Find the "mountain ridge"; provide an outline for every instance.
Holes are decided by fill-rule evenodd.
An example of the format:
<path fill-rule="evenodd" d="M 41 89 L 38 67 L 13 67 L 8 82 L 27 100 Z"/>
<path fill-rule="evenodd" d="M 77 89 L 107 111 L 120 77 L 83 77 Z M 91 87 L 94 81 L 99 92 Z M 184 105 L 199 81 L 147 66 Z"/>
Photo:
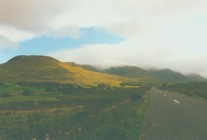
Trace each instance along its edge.
<path fill-rule="evenodd" d="M 186 75 L 179 72 L 174 71 L 169 69 L 160 69 L 162 70 L 154 69 L 147 70 L 136 66 L 121 66 L 113 67 L 105 69 L 99 69 L 90 65 L 82 65 L 82 68 L 105 73 L 110 74 L 122 76 L 139 80 L 144 81 L 147 83 L 153 83 L 152 81 L 154 81 L 154 83 L 178 83 L 195 82 L 206 82 L 207 80 L 207 79 L 198 74 L 192 74 Z"/>
<path fill-rule="evenodd" d="M 33 55 L 29 56 L 23 55 L 21 56 L 17 56 L 11 59 L 4 64 L 0 64 L 0 80 L 4 80 L 14 82 L 49 82 L 65 84 L 65 83 L 86 86 L 108 85 L 113 86 L 119 86 L 125 83 L 137 83 L 142 84 L 160 83 L 158 84 L 165 83 L 182 83 L 199 81 L 199 82 L 203 81 L 207 81 L 206 79 L 199 75 L 184 75 L 178 72 L 173 71 L 168 69 L 158 70 L 152 69 L 154 70 L 147 70 L 134 66 L 123 66 L 113 67 L 106 69 L 100 69 L 95 67 L 91 65 L 85 65 L 77 64 L 73 62 L 62 62 L 54 58 L 47 56 L 39 56 Z"/>

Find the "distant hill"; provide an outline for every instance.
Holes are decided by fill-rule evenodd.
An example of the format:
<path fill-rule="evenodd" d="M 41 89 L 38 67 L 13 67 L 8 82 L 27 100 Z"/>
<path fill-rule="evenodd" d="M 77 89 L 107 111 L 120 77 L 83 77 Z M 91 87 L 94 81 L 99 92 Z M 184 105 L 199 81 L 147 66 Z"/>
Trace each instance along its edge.
<path fill-rule="evenodd" d="M 0 80 L 4 80 L 8 81 L 17 82 L 21 81 L 22 82 L 45 82 L 64 83 L 68 83 L 86 86 L 92 86 L 101 84 L 117 86 L 121 83 L 127 79 L 123 78 L 120 78 L 122 77 L 110 75 L 87 70 L 82 68 L 77 65 L 70 63 L 72 64 L 67 64 L 59 61 L 53 58 L 45 56 L 18 56 L 13 58 L 6 63 L 0 65 Z"/>
<path fill-rule="evenodd" d="M 142 69 L 138 67 L 132 66 L 122 66 L 118 67 L 110 67 L 112 68 L 102 70 L 102 72 L 106 73 L 111 74 L 127 77 L 135 79 L 142 81 L 146 83 L 151 82 L 155 80 L 157 80 L 158 77 L 154 77 L 154 75 L 150 73 L 146 70 Z"/>
<path fill-rule="evenodd" d="M 173 71 L 168 69 L 164 69 L 162 70 L 150 70 L 149 72 L 154 75 L 158 77 L 159 77 L 159 81 L 163 82 L 174 83 L 179 83 L 194 82 L 202 82 L 207 81 L 204 77 L 201 76 L 196 74 L 186 75 L 182 74 L 178 72 Z"/>
<path fill-rule="evenodd" d="M 178 72 L 173 71 L 168 69 L 158 70 L 147 70 L 134 66 L 125 66 L 113 67 L 106 69 L 101 70 L 89 65 L 83 65 L 82 67 L 85 69 L 89 69 L 95 71 L 103 72 L 104 73 L 122 76 L 134 79 L 136 79 L 145 83 L 177 83 L 196 82 L 200 82 L 207 81 L 205 78 L 199 75 L 194 74 L 190 75 L 184 75 Z"/>

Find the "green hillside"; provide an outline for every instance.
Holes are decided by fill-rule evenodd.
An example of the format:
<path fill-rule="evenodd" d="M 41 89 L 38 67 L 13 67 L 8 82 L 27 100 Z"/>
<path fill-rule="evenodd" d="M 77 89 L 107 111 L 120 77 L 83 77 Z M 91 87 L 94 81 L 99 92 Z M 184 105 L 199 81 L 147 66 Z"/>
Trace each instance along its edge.
<path fill-rule="evenodd" d="M 114 86 L 119 86 L 119 84 L 126 80 L 126 79 L 116 76 L 86 70 L 78 66 L 61 62 L 53 58 L 45 56 L 18 56 L 5 63 L 0 65 L 0 79 L 5 81 L 14 82 L 46 82 L 63 83 L 67 83 L 86 86 L 93 86 L 102 84 Z"/>
<path fill-rule="evenodd" d="M 135 79 L 139 81 L 141 81 L 145 83 L 178 83 L 195 82 L 205 81 L 207 80 L 203 77 L 199 75 L 194 74 L 190 75 L 184 75 L 178 72 L 173 71 L 168 69 L 158 70 L 147 70 L 134 66 L 125 66 L 113 67 L 106 69 L 101 70 L 89 65 L 82 65 L 82 68 L 90 70 L 97 71 L 105 73 L 110 74 L 127 77 L 130 78 Z"/>
<path fill-rule="evenodd" d="M 194 82 L 198 82 L 205 81 L 207 80 L 203 77 L 199 75 L 193 74 L 195 75 L 185 75 L 178 72 L 173 71 L 168 69 L 165 69 L 161 70 L 150 70 L 149 72 L 153 75 L 157 76 L 161 82 L 175 83 L 179 83 Z"/>
<path fill-rule="evenodd" d="M 112 67 L 108 69 L 104 69 L 103 72 L 105 73 L 117 75 L 131 78 L 136 79 L 137 79 L 146 83 L 151 82 L 156 80 L 157 83 L 157 78 L 159 77 L 156 77 L 152 74 L 150 73 L 146 70 L 133 66 L 123 66 L 121 67 Z"/>
<path fill-rule="evenodd" d="M 181 83 L 197 81 L 206 81 L 206 79 L 198 75 L 184 75 L 180 73 L 169 70 L 145 70 L 138 67 L 132 66 L 128 66 L 114 67 L 102 70 L 92 66 L 88 65 L 81 65 L 74 63 L 67 63 L 61 62 L 53 58 L 45 56 L 18 56 L 13 58 L 6 63 L 0 65 L 0 80 L 11 82 L 45 82 L 65 84 L 71 84 L 83 86 L 92 86 L 103 85 L 118 86 L 124 83 L 129 83 L 133 82 L 138 83 Z"/>
<path fill-rule="evenodd" d="M 179 83 L 170 85 L 166 85 L 164 84 L 158 88 L 164 89 L 162 90 L 167 90 L 175 92 L 183 93 L 190 96 L 193 96 L 202 98 L 207 99 L 207 82 L 192 82 L 188 83 Z"/>

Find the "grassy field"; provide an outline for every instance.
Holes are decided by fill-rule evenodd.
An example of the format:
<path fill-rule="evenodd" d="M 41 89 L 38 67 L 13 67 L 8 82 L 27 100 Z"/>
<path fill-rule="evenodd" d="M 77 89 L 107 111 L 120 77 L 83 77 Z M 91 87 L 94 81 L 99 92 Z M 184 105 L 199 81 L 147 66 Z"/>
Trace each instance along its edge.
<path fill-rule="evenodd" d="M 198 97 L 202 98 L 207 99 L 207 82 L 193 82 L 189 83 L 182 83 L 170 85 L 163 84 L 165 85 L 160 86 L 161 89 L 167 90 L 180 93 L 183 93 L 190 96 Z"/>
<path fill-rule="evenodd" d="M 141 129 L 143 120 L 144 118 L 147 96 L 145 92 L 148 88 L 119 88 L 113 89 L 99 88 L 89 89 L 65 87 L 53 87 L 51 90 L 46 87 L 24 86 L 8 84 L 8 83 L 1 84 L 0 93 L 1 96 L 0 101 L 0 140 L 27 140 L 31 139 L 44 140 L 48 139 L 53 140 L 108 140 L 134 140 L 139 138 L 139 133 Z"/>

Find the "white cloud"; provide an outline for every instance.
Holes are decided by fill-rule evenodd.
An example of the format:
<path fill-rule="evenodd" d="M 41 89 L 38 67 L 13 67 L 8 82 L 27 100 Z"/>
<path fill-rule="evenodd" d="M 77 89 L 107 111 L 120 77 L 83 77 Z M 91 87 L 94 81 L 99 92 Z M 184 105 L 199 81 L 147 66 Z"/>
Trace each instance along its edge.
<path fill-rule="evenodd" d="M 101 44 L 82 46 L 77 49 L 73 49 L 65 50 L 51 54 L 49 54 L 53 56 L 64 61 L 72 61 L 80 63 L 88 63 L 94 65 L 98 65 L 104 67 L 109 67 L 115 65 L 135 65 L 147 68 L 153 67 L 156 68 L 168 68 L 185 73 L 199 73 L 207 77 L 207 68 L 204 64 L 207 59 L 207 54 L 206 56 L 207 48 L 207 42 L 205 38 L 207 35 L 207 28 L 206 24 L 193 21 L 188 18 L 184 19 L 179 19 L 178 21 L 166 24 L 162 24 L 163 26 L 156 26 L 150 30 L 142 34 L 138 33 L 133 35 L 131 33 L 126 40 L 122 43 L 113 45 Z"/>
<path fill-rule="evenodd" d="M 1 8 L 0 15 L 0 19 L 1 23 L 10 25 L 20 29 L 33 31 L 35 32 L 40 31 L 43 29 L 48 28 L 48 23 L 50 23 L 52 19 L 63 12 L 68 8 L 72 8 L 71 7 L 75 1 L 73 0 L 68 0 L 70 1 L 64 0 L 35 0 L 37 1 L 31 0 L 20 0 L 16 1 L 10 0 L 0 0 L 0 10 Z"/>
<path fill-rule="evenodd" d="M 12 42 L 7 38 L 5 38 L 5 37 L 0 35 L 0 49 L 4 49 L 7 48 L 12 49 L 17 47 L 18 45 L 17 44 Z"/>
<path fill-rule="evenodd" d="M 48 36 L 50 36 L 56 39 L 67 37 L 73 38 L 74 39 L 78 39 L 80 36 L 79 28 L 74 26 L 70 27 L 71 26 L 66 26 L 68 27 L 64 27 L 59 29 L 54 29 L 51 31 L 49 31 L 45 34 Z"/>
<path fill-rule="evenodd" d="M 62 25 L 58 27 L 55 27 L 50 25 L 53 20 L 58 16 L 62 14 L 69 9 L 73 9 L 72 7 L 78 3 L 74 0 L 35 0 L 37 1 L 31 0 L 20 0 L 16 1 L 10 0 L 0 0 L 0 34 L 5 37 L 10 39 L 12 41 L 17 42 L 21 42 L 32 38 L 38 36 L 47 35 L 50 33 L 51 36 L 57 37 L 68 36 L 77 37 L 77 26 L 73 27 L 69 25 L 66 26 Z"/>
<path fill-rule="evenodd" d="M 54 36 L 59 36 L 61 31 L 65 32 L 66 27 L 68 29 L 67 33 L 61 33 L 61 35 L 77 36 L 77 31 L 74 35 L 74 30 L 77 30 L 79 28 L 90 27 L 102 27 L 107 29 L 119 35 L 121 35 L 127 38 L 131 36 L 140 35 L 144 33 L 149 32 L 160 26 L 164 26 L 169 23 L 178 22 L 182 19 L 194 15 L 207 15 L 207 11 L 205 6 L 207 2 L 203 0 L 196 0 L 198 1 L 190 0 L 103 0 L 105 1 L 97 0 L 90 0 L 86 1 L 78 0 L 35 0 L 37 1 L 29 0 L 20 0 L 16 1 L 10 0 L 0 0 L 0 24 L 3 25 L 14 27 L 19 30 L 26 32 L 32 32 L 38 35 L 53 33 L 51 34 L 58 33 Z"/>
<path fill-rule="evenodd" d="M 22 41 L 23 40 L 28 40 L 36 36 L 34 33 L 30 32 L 25 32 L 16 28 L 7 26 L 4 26 L 0 25 L 0 35 L 6 37 L 4 38 L 8 38 L 11 42 L 13 42 L 17 43 Z"/>
<path fill-rule="evenodd" d="M 175 48 L 159 45 L 151 47 L 127 46 L 125 45 L 130 43 L 128 42 L 124 42 L 119 44 L 114 45 L 104 44 L 89 45 L 83 46 L 79 48 L 66 50 L 61 50 L 61 51 L 48 54 L 49 55 L 63 61 L 68 62 L 75 62 L 83 64 L 89 64 L 99 66 L 103 68 L 112 67 L 110 66 L 132 65 L 137 66 L 145 68 L 158 68 L 162 69 L 167 68 L 187 74 L 196 73 L 202 74 L 203 76 L 207 76 L 207 70 L 204 64 L 207 63 L 207 58 L 205 52 L 200 51 L 192 53 L 185 53 L 185 50 L 178 52 Z"/>
<path fill-rule="evenodd" d="M 146 47 L 131 46 L 127 47 L 124 45 L 129 44 L 131 44 L 127 41 L 119 44 L 114 45 L 108 44 L 103 44 L 89 45 L 83 46 L 79 48 L 67 50 L 63 50 L 49 54 L 51 56 L 63 61 L 73 61 L 78 63 L 87 64 L 91 64 L 99 66 L 106 67 L 121 65 L 138 65 L 144 67 L 151 67 L 153 62 L 154 67 L 155 66 L 162 66 L 163 62 L 167 62 L 167 59 L 172 55 L 173 51 L 168 48 L 162 46 L 150 47 L 146 48 Z"/>

